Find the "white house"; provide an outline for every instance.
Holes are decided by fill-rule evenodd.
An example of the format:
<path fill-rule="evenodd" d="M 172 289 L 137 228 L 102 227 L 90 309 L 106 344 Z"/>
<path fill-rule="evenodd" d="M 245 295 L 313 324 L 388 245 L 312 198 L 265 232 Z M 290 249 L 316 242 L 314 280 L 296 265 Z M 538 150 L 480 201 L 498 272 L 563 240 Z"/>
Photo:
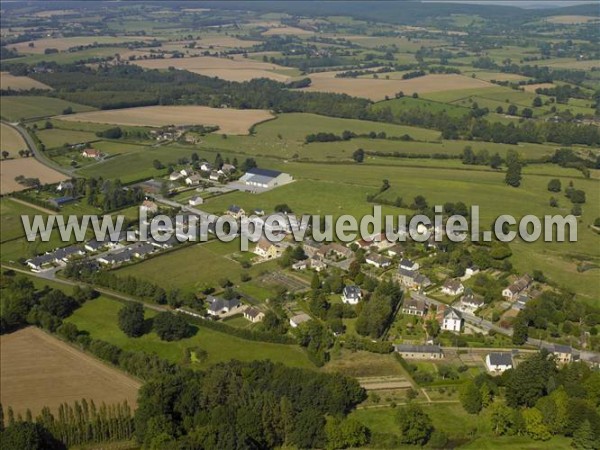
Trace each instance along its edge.
<path fill-rule="evenodd" d="M 485 305 L 484 301 L 482 297 L 474 293 L 471 288 L 466 288 L 465 292 L 460 301 L 460 304 L 462 308 L 471 310 L 475 310 Z"/>
<path fill-rule="evenodd" d="M 81 156 L 87 158 L 92 158 L 97 159 L 101 157 L 102 155 L 103 154 L 99 151 L 91 148 L 87 148 L 82 151 Z"/>
<path fill-rule="evenodd" d="M 401 260 L 399 264 L 399 268 L 402 269 L 410 271 L 416 271 L 419 269 L 420 265 L 408 259 L 405 258 Z"/>
<path fill-rule="evenodd" d="M 189 205 L 191 206 L 195 206 L 202 205 L 203 203 L 203 198 L 199 196 L 195 196 L 188 200 Z"/>
<path fill-rule="evenodd" d="M 207 162 L 203 162 L 200 166 L 200 170 L 205 172 L 209 172 L 212 171 L 213 167 L 210 163 Z"/>
<path fill-rule="evenodd" d="M 202 178 L 199 174 L 193 174 L 189 176 L 185 179 L 185 180 L 186 185 L 192 186 L 200 184 L 200 182 Z"/>
<path fill-rule="evenodd" d="M 490 373 L 496 374 L 500 374 L 509 369 L 513 368 L 512 356 L 511 353 L 505 352 L 493 352 L 486 355 L 485 362 L 487 369 Z"/>
<path fill-rule="evenodd" d="M 532 280 L 529 275 L 525 275 L 520 278 L 506 288 L 502 292 L 502 296 L 509 300 L 513 300 L 531 284 Z"/>
<path fill-rule="evenodd" d="M 447 279 L 441 289 L 442 293 L 451 296 L 456 296 L 462 294 L 464 291 L 464 287 L 460 280 L 456 279 Z"/>
<path fill-rule="evenodd" d="M 358 304 L 362 296 L 361 290 L 358 286 L 350 285 L 344 287 L 343 292 L 341 297 L 344 304 L 349 304 L 354 305 Z"/>
<path fill-rule="evenodd" d="M 292 176 L 288 174 L 273 170 L 265 169 L 251 168 L 238 180 L 248 186 L 263 188 L 270 188 L 289 183 L 293 180 Z"/>
<path fill-rule="evenodd" d="M 183 177 L 184 176 L 181 172 L 175 171 L 170 174 L 169 179 L 171 181 L 176 181 Z"/>
<path fill-rule="evenodd" d="M 463 319 L 459 312 L 458 312 L 452 308 L 448 308 L 444 313 L 442 317 L 441 329 L 446 331 L 459 332 L 461 331 L 463 324 Z"/>
<path fill-rule="evenodd" d="M 386 268 L 390 266 L 391 264 L 391 260 L 379 254 L 375 253 L 369 253 L 365 258 L 366 263 L 374 266 L 380 268 Z"/>
<path fill-rule="evenodd" d="M 311 317 L 307 314 L 303 313 L 292 317 L 289 321 L 290 325 L 292 328 L 296 328 L 301 324 L 311 320 Z"/>
<path fill-rule="evenodd" d="M 241 305 L 240 301 L 236 298 L 227 300 L 219 297 L 208 296 L 206 300 L 209 305 L 207 309 L 207 314 L 214 316 L 218 316 L 232 311 L 240 307 Z"/>

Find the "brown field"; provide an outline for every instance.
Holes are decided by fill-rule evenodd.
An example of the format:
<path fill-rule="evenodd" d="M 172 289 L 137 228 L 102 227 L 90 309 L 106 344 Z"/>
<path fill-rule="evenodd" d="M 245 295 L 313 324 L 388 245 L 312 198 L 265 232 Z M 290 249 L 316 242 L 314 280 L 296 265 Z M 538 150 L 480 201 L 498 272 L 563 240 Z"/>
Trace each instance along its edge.
<path fill-rule="evenodd" d="M 270 119 L 274 117 L 269 111 L 248 109 L 242 110 L 223 108 L 213 108 L 202 106 L 150 106 L 115 110 L 95 111 L 56 117 L 59 119 L 71 121 L 103 123 L 131 126 L 143 126 L 158 127 L 168 125 L 217 125 L 221 128 L 217 133 L 239 135 L 248 134 L 250 127 L 256 124 Z"/>
<path fill-rule="evenodd" d="M 511 73 L 493 72 L 481 71 L 481 72 L 462 72 L 466 75 L 469 76 L 474 73 L 476 78 L 486 81 L 496 80 L 499 81 L 517 81 L 526 80 L 529 78 L 524 76 L 516 74 Z"/>
<path fill-rule="evenodd" d="M 547 20 L 549 22 L 559 24 L 575 24 L 586 23 L 599 20 L 599 17 L 595 17 L 576 15 L 564 15 L 560 16 L 556 16 L 548 17 Z"/>
<path fill-rule="evenodd" d="M 19 156 L 18 155 L 17 151 L 27 149 L 27 145 L 21 135 L 12 127 L 3 123 L 0 126 L 0 151 L 9 151 L 13 157 Z"/>
<path fill-rule="evenodd" d="M 279 73 L 271 72 L 274 70 L 290 70 L 276 64 L 267 63 L 251 59 L 235 58 L 235 59 L 211 57 L 189 57 L 189 58 L 142 60 L 134 61 L 134 63 L 144 68 L 157 69 L 165 69 L 169 67 L 173 67 L 185 70 L 202 75 L 213 77 L 217 77 L 231 81 L 247 81 L 256 78 L 269 78 L 277 81 L 286 82 L 291 78 Z"/>
<path fill-rule="evenodd" d="M 565 61 L 553 62 L 547 65 L 553 68 L 558 67 L 563 68 L 583 70 L 590 70 L 593 68 L 600 68 L 600 60 L 592 60 L 570 61 Z"/>
<path fill-rule="evenodd" d="M 0 84 L 3 89 L 21 90 L 36 89 L 46 89 L 50 90 L 52 88 L 38 81 L 33 79 L 26 76 L 14 76 L 7 72 L 0 72 Z"/>
<path fill-rule="evenodd" d="M 315 32 L 300 28 L 288 26 L 284 26 L 282 27 L 278 27 L 272 28 L 262 33 L 264 36 L 281 35 L 296 35 L 300 36 L 313 35 Z"/>
<path fill-rule="evenodd" d="M 349 79 L 331 78 L 330 75 L 324 76 L 320 74 L 311 74 L 312 84 L 304 91 L 331 92 L 367 98 L 375 101 L 382 100 L 387 96 L 392 97 L 399 91 L 403 91 L 407 96 L 415 92 L 422 93 L 491 87 L 491 85 L 484 81 L 454 74 L 434 74 L 408 80 L 401 80 L 369 79 L 365 78 Z"/>
<path fill-rule="evenodd" d="M 15 49 L 20 53 L 43 54 L 46 49 L 51 48 L 55 48 L 61 51 L 65 51 L 72 47 L 84 45 L 90 45 L 94 43 L 105 44 L 115 44 L 133 41 L 138 41 L 152 38 L 146 37 L 131 37 L 93 36 L 85 37 L 54 38 L 46 38 L 33 41 L 29 41 L 21 42 L 16 44 L 8 45 L 7 48 Z M 34 42 L 34 47 L 29 47 L 29 42 Z"/>
<path fill-rule="evenodd" d="M 556 86 L 552 83 L 538 83 L 536 84 L 524 85 L 523 87 L 526 92 L 531 92 L 535 93 L 536 89 L 541 88 L 552 88 Z"/>
<path fill-rule="evenodd" d="M 20 413 L 24 415 L 27 409 L 31 410 L 35 417 L 45 405 L 55 411 L 61 403 L 79 401 L 84 398 L 93 400 L 97 405 L 118 403 L 126 400 L 134 409 L 136 405 L 137 393 L 141 383 L 87 355 L 35 327 L 30 327 L 7 335 L 0 337 L 1 356 L 0 375 L 2 388 L 1 393 L 1 401 L 4 408 L 11 406 L 16 414 Z"/>
<path fill-rule="evenodd" d="M 65 175 L 44 165 L 32 157 L 28 158 L 19 158 L 0 161 L 0 194 L 24 190 L 25 188 L 13 179 L 21 174 L 27 178 L 38 178 L 42 184 L 48 184 L 57 183 L 69 178 Z"/>
<path fill-rule="evenodd" d="M 260 41 L 246 40 L 239 39 L 235 37 L 229 36 L 211 36 L 209 37 L 204 37 L 196 42 L 196 47 L 207 48 L 210 46 L 218 47 L 237 48 L 247 48 L 260 43 Z"/>

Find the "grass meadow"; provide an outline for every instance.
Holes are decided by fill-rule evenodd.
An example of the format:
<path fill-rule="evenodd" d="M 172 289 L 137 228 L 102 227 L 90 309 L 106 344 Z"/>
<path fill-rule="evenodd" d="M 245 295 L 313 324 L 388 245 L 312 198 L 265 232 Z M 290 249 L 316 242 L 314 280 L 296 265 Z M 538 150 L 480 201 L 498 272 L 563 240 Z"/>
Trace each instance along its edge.
<path fill-rule="evenodd" d="M 174 362 L 182 361 L 185 349 L 191 347 L 199 347 L 208 352 L 208 359 L 202 363 L 193 363 L 194 367 L 201 368 L 217 363 L 234 359 L 245 361 L 270 359 L 275 362 L 280 362 L 292 367 L 314 368 L 303 350 L 298 346 L 251 341 L 242 339 L 203 327 L 197 328 L 194 336 L 175 342 L 162 341 L 153 331 L 138 338 L 129 338 L 118 327 L 118 313 L 124 303 L 105 297 L 101 297 L 87 302 L 65 321 L 73 323 L 81 330 L 87 331 L 92 338 L 101 339 L 127 350 L 136 350 L 155 353 L 161 357 Z M 156 312 L 146 309 L 146 319 L 154 316 Z"/>
<path fill-rule="evenodd" d="M 74 112 L 82 112 L 94 110 L 92 107 L 81 105 L 56 98 L 39 96 L 2 96 L 0 100 L 0 106 L 3 118 L 10 121 L 16 121 L 40 117 L 46 117 L 61 114 L 66 108 L 71 107 Z"/>

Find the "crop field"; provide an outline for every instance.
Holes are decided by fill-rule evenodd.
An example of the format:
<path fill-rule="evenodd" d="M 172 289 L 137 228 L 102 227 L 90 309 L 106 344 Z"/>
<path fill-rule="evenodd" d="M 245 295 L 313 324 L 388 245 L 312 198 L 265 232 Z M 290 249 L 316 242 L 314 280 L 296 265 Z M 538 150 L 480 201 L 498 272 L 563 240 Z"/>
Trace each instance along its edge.
<path fill-rule="evenodd" d="M 585 16 L 579 15 L 561 15 L 557 16 L 552 16 L 547 18 L 546 20 L 551 23 L 562 24 L 578 24 L 591 22 L 600 20 L 596 17 Z"/>
<path fill-rule="evenodd" d="M 264 37 L 265 36 L 285 35 L 306 36 L 313 35 L 315 32 L 307 30 L 301 28 L 288 26 L 283 26 L 281 27 L 274 27 L 262 33 Z"/>
<path fill-rule="evenodd" d="M 4 194 L 25 189 L 25 187 L 16 182 L 14 178 L 21 175 L 27 178 L 38 178 L 42 184 L 50 184 L 59 182 L 67 179 L 68 177 L 57 171 L 44 165 L 32 157 L 28 158 L 20 158 L 3 161 L 0 165 L 0 193 Z"/>
<path fill-rule="evenodd" d="M 80 105 L 60 99 L 56 98 L 37 96 L 2 96 L 0 99 L 0 106 L 2 117 L 10 121 L 18 121 L 24 119 L 29 119 L 39 117 L 46 117 L 54 115 L 62 114 L 65 109 L 70 107 L 76 112 L 92 111 L 94 108 L 84 105 Z"/>
<path fill-rule="evenodd" d="M 52 88 L 38 81 L 33 79 L 26 76 L 14 76 L 7 72 L 0 72 L 0 84 L 2 87 L 2 89 L 10 89 L 16 91 L 34 89 L 46 89 L 50 90 Z"/>
<path fill-rule="evenodd" d="M 6 47 L 16 50 L 20 53 L 44 54 L 46 49 L 56 49 L 59 51 L 65 51 L 73 47 L 83 46 L 95 44 L 117 44 L 143 40 L 148 38 L 142 37 L 134 37 L 92 36 L 84 36 L 82 37 L 50 38 L 46 38 L 32 41 L 27 41 L 9 45 Z M 33 42 L 33 46 L 29 45 Z"/>
<path fill-rule="evenodd" d="M 10 126 L 2 123 L 0 125 L 0 150 L 4 151 L 8 151 L 13 157 L 17 156 L 19 150 L 27 149 L 27 145 L 20 133 Z"/>
<path fill-rule="evenodd" d="M 2 385 L 1 401 L 4 408 L 12 407 L 15 413 L 25 415 L 26 410 L 30 409 L 35 417 L 45 405 L 50 407 L 55 413 L 62 402 L 72 403 L 83 399 L 92 400 L 98 405 L 103 403 L 112 404 L 126 401 L 135 409 L 138 390 L 140 386 L 139 382 L 87 355 L 35 327 L 30 327 L 0 337 L 1 353 L 0 376 Z"/>
<path fill-rule="evenodd" d="M 297 71 L 275 64 L 262 62 L 251 59 L 239 58 L 235 59 L 199 56 L 187 58 L 137 60 L 133 62 L 142 67 L 153 69 L 166 69 L 169 67 L 174 67 L 181 70 L 185 70 L 202 75 L 213 77 L 217 77 L 231 81 L 245 81 L 257 78 L 268 78 L 278 81 L 284 82 L 289 81 L 291 75 L 295 75 Z"/>
<path fill-rule="evenodd" d="M 466 89 L 482 89 L 492 86 L 488 83 L 481 80 L 453 74 L 447 75 L 432 74 L 421 77 L 405 80 L 366 79 L 360 78 L 353 79 L 323 78 L 311 76 L 312 84 L 302 90 L 318 92 L 330 92 L 366 98 L 377 101 L 382 100 L 387 96 L 392 97 L 401 90 L 406 94 L 418 93 L 423 94 L 435 92 L 458 91 Z"/>
<path fill-rule="evenodd" d="M 89 332 L 91 337 L 104 340 L 127 350 L 155 353 L 162 357 L 174 362 L 181 361 L 185 349 L 191 347 L 199 347 L 208 352 L 208 359 L 202 363 L 193 363 L 192 368 L 202 368 L 217 363 L 234 359 L 245 361 L 270 359 L 275 362 L 280 362 L 289 366 L 308 368 L 314 367 L 302 349 L 295 345 L 277 344 L 245 340 L 228 334 L 201 327 L 197 331 L 194 336 L 174 342 L 162 341 L 153 331 L 138 338 L 128 338 L 119 328 L 117 324 L 118 311 L 122 308 L 123 303 L 104 297 L 87 302 L 65 321 L 73 323 L 80 329 Z M 146 310 L 146 318 L 151 318 L 156 314 L 154 311 Z"/>
<path fill-rule="evenodd" d="M 219 134 L 247 134 L 253 125 L 274 118 L 269 111 L 248 109 L 240 110 L 225 108 L 213 108 L 202 106 L 149 106 L 147 107 L 130 108 L 115 110 L 97 111 L 72 115 L 60 116 L 61 120 L 85 122 L 108 123 L 120 125 L 160 127 L 167 125 L 219 125 Z"/>

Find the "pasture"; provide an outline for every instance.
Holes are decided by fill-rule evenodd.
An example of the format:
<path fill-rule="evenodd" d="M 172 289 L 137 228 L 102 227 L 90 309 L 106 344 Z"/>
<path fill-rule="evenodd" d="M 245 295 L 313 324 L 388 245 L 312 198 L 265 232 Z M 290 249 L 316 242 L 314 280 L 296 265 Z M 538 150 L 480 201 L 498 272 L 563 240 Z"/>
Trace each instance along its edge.
<path fill-rule="evenodd" d="M 46 215 L 39 210 L 17 202 L 9 198 L 2 198 L 0 201 L 0 215 L 1 219 L 0 236 L 0 241 L 3 242 L 25 236 L 25 233 L 22 224 L 21 215 L 28 215 L 31 217 L 35 215 Z"/>
<path fill-rule="evenodd" d="M 26 90 L 33 89 L 44 89 L 51 90 L 52 88 L 38 81 L 33 79 L 26 76 L 15 76 L 7 72 L 0 72 L 0 83 L 3 89 L 10 89 L 16 91 Z"/>
<path fill-rule="evenodd" d="M 306 30 L 301 28 L 289 26 L 283 26 L 279 27 L 273 27 L 262 33 L 263 36 L 289 35 L 300 36 L 309 36 L 314 34 L 314 31 Z"/>
<path fill-rule="evenodd" d="M 481 80 L 454 74 L 432 74 L 407 80 L 394 80 L 359 78 L 352 79 L 340 78 L 322 77 L 311 75 L 312 84 L 302 90 L 314 92 L 329 92 L 367 98 L 376 101 L 382 100 L 389 96 L 393 98 L 396 93 L 401 91 L 407 94 L 417 93 L 422 94 L 435 92 L 458 91 L 466 89 L 481 89 L 491 87 L 489 83 Z"/>
<path fill-rule="evenodd" d="M 204 362 L 191 363 L 193 368 L 201 368 L 218 363 L 235 359 L 243 361 L 262 360 L 267 359 L 294 367 L 310 368 L 314 367 L 302 349 L 298 346 L 252 341 L 241 339 L 228 334 L 201 327 L 197 328 L 195 336 L 174 342 L 162 341 L 153 331 L 138 338 L 129 338 L 120 330 L 117 324 L 119 310 L 124 306 L 122 302 L 102 297 L 87 302 L 65 321 L 76 324 L 79 329 L 89 332 L 91 337 L 104 340 L 126 350 L 154 353 L 173 362 L 179 362 L 183 357 L 185 348 L 198 347 L 208 352 L 208 359 Z M 152 318 L 156 313 L 150 310 L 146 310 L 146 318 Z"/>
<path fill-rule="evenodd" d="M 45 405 L 55 412 L 62 402 L 72 403 L 83 399 L 92 400 L 98 405 L 103 403 L 112 404 L 126 401 L 135 409 L 137 398 L 137 392 L 141 384 L 136 380 L 57 339 L 35 327 L 29 327 L 0 337 L 1 352 L 0 377 L 2 386 L 1 401 L 4 408 L 12 407 L 15 413 L 24 415 L 29 408 L 35 417 Z"/>
<path fill-rule="evenodd" d="M 169 125 L 219 125 L 219 134 L 247 134 L 253 125 L 273 118 L 272 114 L 265 110 L 255 110 L 251 109 L 239 110 L 228 108 L 213 108 L 202 106 L 150 106 L 143 107 L 98 111 L 61 116 L 58 118 L 63 121 L 107 123 L 119 125 L 159 127 Z"/>
<path fill-rule="evenodd" d="M 16 157 L 18 151 L 27 149 L 27 145 L 20 133 L 14 128 L 4 123 L 0 123 L 0 150 L 10 152 L 11 156 Z"/>
<path fill-rule="evenodd" d="M 23 190 L 27 188 L 16 182 L 15 177 L 22 175 L 26 178 L 38 178 L 42 184 L 53 184 L 67 179 L 67 176 L 55 170 L 44 165 L 32 157 L 27 158 L 21 158 L 2 161 L 0 165 L 0 193 L 3 194 Z"/>
<path fill-rule="evenodd" d="M 62 146 L 66 144 L 72 145 L 82 143 L 98 140 L 98 137 L 93 133 L 82 131 L 60 129 L 56 128 L 46 129 L 37 131 L 36 134 L 42 143 L 45 145 L 46 149 L 50 149 Z"/>
<path fill-rule="evenodd" d="M 19 121 L 24 119 L 41 118 L 61 114 L 69 107 L 75 112 L 91 111 L 95 108 L 66 101 L 61 99 L 41 96 L 2 96 L 0 99 L 0 106 L 2 118 L 11 121 Z"/>

